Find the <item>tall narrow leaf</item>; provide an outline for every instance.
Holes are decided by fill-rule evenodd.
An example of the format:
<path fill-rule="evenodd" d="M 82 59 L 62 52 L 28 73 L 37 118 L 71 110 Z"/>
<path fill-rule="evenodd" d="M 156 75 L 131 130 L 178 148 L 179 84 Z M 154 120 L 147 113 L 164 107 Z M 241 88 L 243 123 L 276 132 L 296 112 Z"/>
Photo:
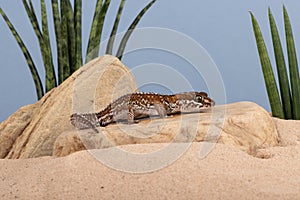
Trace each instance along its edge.
<path fill-rule="evenodd" d="M 292 119 L 292 113 L 291 98 L 290 91 L 289 82 L 285 60 L 283 52 L 279 35 L 277 27 L 273 16 L 270 7 L 268 10 L 269 15 L 269 19 L 272 37 L 274 52 L 275 56 L 278 75 L 279 81 L 280 91 L 282 103 L 285 114 L 286 119 Z"/>
<path fill-rule="evenodd" d="M 99 46 L 100 44 L 103 27 L 107 11 L 110 4 L 111 0 L 105 0 L 102 7 L 100 12 L 98 18 L 97 18 L 93 20 L 98 20 L 97 25 L 95 28 L 93 35 L 92 39 L 91 37 L 88 46 L 89 51 L 87 52 L 86 61 L 87 62 L 98 56 L 99 52 Z M 92 29 L 93 31 L 93 28 Z"/>
<path fill-rule="evenodd" d="M 47 34 L 44 36 L 41 30 L 40 30 L 37 18 L 35 14 L 34 8 L 31 0 L 29 1 L 30 7 L 29 9 L 29 7 L 26 0 L 22 0 L 22 2 L 24 6 L 31 23 L 34 30 L 38 39 L 42 56 L 46 73 L 46 91 L 50 90 L 56 86 L 56 81 L 54 71 L 54 67 L 52 61 L 51 48 L 47 46 L 50 46 L 49 36 L 47 39 Z M 42 15 L 46 16 L 45 15 L 45 7 L 44 3 L 42 6 Z M 42 26 L 46 26 L 44 25 L 48 23 L 43 19 L 42 20 Z M 49 32 L 47 28 L 45 32 Z"/>
<path fill-rule="evenodd" d="M 111 32 L 110 37 L 108 41 L 106 52 L 106 54 L 108 54 L 112 55 L 113 46 L 115 38 L 115 34 L 116 35 L 119 23 L 122 13 L 124 5 L 126 0 L 121 0 L 117 14 L 114 24 L 113 28 Z"/>
<path fill-rule="evenodd" d="M 42 33 L 39 27 L 38 21 L 33 8 L 32 2 L 30 0 L 30 8 L 28 5 L 26 0 L 22 0 L 23 5 L 25 9 L 30 20 L 32 26 L 38 39 L 39 43 L 41 47 L 44 45 L 44 41 L 42 37 Z"/>
<path fill-rule="evenodd" d="M 157 0 L 152 0 L 149 4 L 144 7 L 133 21 L 131 25 L 129 27 L 122 39 L 119 46 L 116 57 L 119 57 L 117 58 L 122 59 L 123 54 L 125 49 L 125 47 L 133 31 L 136 27 L 139 22 L 143 16 L 147 11 L 156 1 Z"/>
<path fill-rule="evenodd" d="M 67 14 L 66 12 L 67 18 L 67 33 L 68 43 L 69 59 L 69 63 L 70 73 L 66 76 L 70 76 L 74 71 L 76 71 L 76 49 L 76 38 L 74 21 L 74 13 L 71 4 L 69 0 L 66 0 L 66 6 Z"/>
<path fill-rule="evenodd" d="M 74 10 L 75 30 L 75 36 L 76 40 L 75 47 L 75 65 L 72 71 L 78 70 L 80 66 L 81 68 L 82 62 L 82 24 L 82 0 L 75 0 Z"/>
<path fill-rule="evenodd" d="M 35 86 L 38 100 L 39 98 L 40 100 L 43 96 L 44 95 L 43 88 L 40 77 L 39 76 L 37 70 L 30 54 L 24 43 L 21 38 L 12 24 L 9 19 L 1 8 L 0 9 L 0 13 L 5 21 L 9 28 L 16 40 L 19 46 L 23 53 L 24 57 L 25 57 L 31 73 Z"/>
<path fill-rule="evenodd" d="M 58 0 L 52 0 L 52 9 L 54 25 L 55 35 L 56 39 L 57 55 L 58 76 L 58 84 L 62 83 L 64 79 L 63 72 L 63 64 L 62 66 L 63 61 L 62 46 L 61 27 L 61 23 L 59 11 Z"/>
<path fill-rule="evenodd" d="M 297 58 L 295 46 L 293 36 L 292 30 L 288 14 L 286 9 L 284 5 L 283 7 L 284 13 L 284 18 L 286 37 L 286 41 L 288 54 L 289 66 L 290 75 L 291 87 L 292 95 L 293 115 L 294 119 L 299 120 L 300 120 L 300 83 Z"/>
<path fill-rule="evenodd" d="M 261 64 L 263 73 L 264 75 L 265 83 L 266 87 L 273 116 L 275 117 L 284 118 L 284 112 L 281 104 L 279 95 L 275 80 L 275 79 L 271 64 L 265 44 L 258 24 L 252 12 L 250 12 L 252 21 L 253 28 L 255 36 Z"/>
<path fill-rule="evenodd" d="M 97 46 L 96 44 L 95 46 L 95 41 L 97 30 L 99 26 L 99 20 L 102 8 L 102 0 L 97 0 L 97 2 L 94 14 L 92 25 L 90 32 L 90 34 L 88 44 L 86 56 L 86 63 L 91 60 L 93 55 L 92 56 L 92 52 Z"/>
<path fill-rule="evenodd" d="M 96 33 L 96 29 L 98 25 L 98 18 L 99 18 L 102 7 L 102 0 L 97 0 L 96 6 L 94 14 L 91 28 L 89 38 L 89 42 L 87 52 L 89 52 L 89 46 L 92 44 L 90 44 L 94 37 L 95 37 Z"/>
<path fill-rule="evenodd" d="M 61 0 L 61 6 L 60 4 L 61 12 L 61 38 L 62 56 L 62 74 L 60 75 L 62 79 L 61 82 L 68 78 L 69 74 L 70 76 L 69 55 L 69 47 L 68 40 L 69 42 L 68 35 L 68 5 L 67 1 L 69 0 Z"/>
<path fill-rule="evenodd" d="M 52 89 L 57 86 L 56 83 L 56 79 L 53 62 L 52 58 L 52 54 L 49 36 L 48 25 L 47 15 L 46 8 L 44 0 L 40 0 L 41 4 L 42 22 L 42 28 L 43 40 L 44 44 L 42 48 L 41 46 L 41 51 L 45 53 L 44 57 L 45 57 L 44 63 L 46 74 L 46 80 L 45 78 L 46 84 L 46 92 L 50 91 Z"/>

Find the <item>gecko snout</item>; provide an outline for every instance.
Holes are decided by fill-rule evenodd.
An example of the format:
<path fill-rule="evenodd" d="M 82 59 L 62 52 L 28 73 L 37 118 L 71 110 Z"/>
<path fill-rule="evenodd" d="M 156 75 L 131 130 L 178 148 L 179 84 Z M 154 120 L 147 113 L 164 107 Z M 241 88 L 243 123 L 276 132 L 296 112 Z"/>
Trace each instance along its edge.
<path fill-rule="evenodd" d="M 211 107 L 215 106 L 215 101 L 212 99 L 208 97 L 205 97 L 203 101 L 204 106 L 207 107 Z"/>

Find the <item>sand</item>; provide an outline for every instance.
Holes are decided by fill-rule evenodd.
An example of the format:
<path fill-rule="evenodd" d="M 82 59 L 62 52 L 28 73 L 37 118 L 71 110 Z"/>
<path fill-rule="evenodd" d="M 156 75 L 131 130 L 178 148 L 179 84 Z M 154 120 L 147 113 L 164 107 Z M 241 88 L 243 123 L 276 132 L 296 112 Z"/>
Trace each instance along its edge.
<path fill-rule="evenodd" d="M 300 122 L 274 119 L 281 138 L 281 146 L 258 150 L 258 154 L 265 155 L 263 159 L 251 156 L 235 148 L 225 145 L 217 144 L 206 158 L 200 160 L 199 155 L 200 149 L 204 143 L 193 143 L 187 151 L 174 162 L 162 169 L 146 173 L 127 173 L 108 167 L 93 157 L 92 153 L 101 153 L 101 150 L 81 151 L 65 157 L 56 158 L 52 157 L 44 157 L 31 159 L 9 160 L 0 160 L 0 199 L 12 199 L 16 198 L 23 199 L 300 199 Z M 167 144 L 150 144 L 146 145 L 131 145 L 124 147 L 127 151 L 136 152 L 146 152 L 165 147 Z"/>

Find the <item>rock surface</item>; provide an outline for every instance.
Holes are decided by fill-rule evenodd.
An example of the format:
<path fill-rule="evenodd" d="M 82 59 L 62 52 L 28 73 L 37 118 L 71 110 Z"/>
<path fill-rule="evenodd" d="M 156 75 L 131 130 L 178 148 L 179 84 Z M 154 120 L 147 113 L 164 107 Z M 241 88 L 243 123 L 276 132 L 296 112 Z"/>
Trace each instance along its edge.
<path fill-rule="evenodd" d="M 96 134 L 91 130 L 71 131 L 61 134 L 57 139 L 54 145 L 53 156 L 64 156 L 79 150 L 88 149 L 97 149 L 129 144 L 154 143 L 186 143 L 206 141 L 208 142 L 202 153 L 204 157 L 213 147 L 216 142 L 225 144 L 236 147 L 252 155 L 256 156 L 256 150 L 271 146 L 275 146 L 279 144 L 279 139 L 277 131 L 273 121 L 268 112 L 256 104 L 249 102 L 240 102 L 227 105 L 217 106 L 212 110 L 208 110 L 202 113 L 198 113 L 178 115 L 163 119 L 148 119 L 134 125 L 118 124 L 110 125 L 104 128 L 98 128 L 100 133 Z"/>
<path fill-rule="evenodd" d="M 54 142 L 59 135 L 73 128 L 69 121 L 69 116 L 75 112 L 94 112 L 101 109 L 113 99 L 122 95 L 135 91 L 137 87 L 134 79 L 127 68 L 116 58 L 112 56 L 105 56 L 95 59 L 79 69 L 62 84 L 49 92 L 39 101 L 35 104 L 23 107 L 2 123 L 0 125 L 0 158 L 27 158 L 52 155 Z"/>

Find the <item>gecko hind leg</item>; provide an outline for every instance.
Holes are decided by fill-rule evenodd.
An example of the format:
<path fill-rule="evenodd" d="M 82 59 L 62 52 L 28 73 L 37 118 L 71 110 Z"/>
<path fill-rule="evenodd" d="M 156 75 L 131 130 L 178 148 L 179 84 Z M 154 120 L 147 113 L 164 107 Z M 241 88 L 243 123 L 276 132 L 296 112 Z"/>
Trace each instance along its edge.
<path fill-rule="evenodd" d="M 127 123 L 130 124 L 139 123 L 140 121 L 141 120 L 137 120 L 135 119 L 134 110 L 133 108 L 129 108 L 127 115 Z"/>

